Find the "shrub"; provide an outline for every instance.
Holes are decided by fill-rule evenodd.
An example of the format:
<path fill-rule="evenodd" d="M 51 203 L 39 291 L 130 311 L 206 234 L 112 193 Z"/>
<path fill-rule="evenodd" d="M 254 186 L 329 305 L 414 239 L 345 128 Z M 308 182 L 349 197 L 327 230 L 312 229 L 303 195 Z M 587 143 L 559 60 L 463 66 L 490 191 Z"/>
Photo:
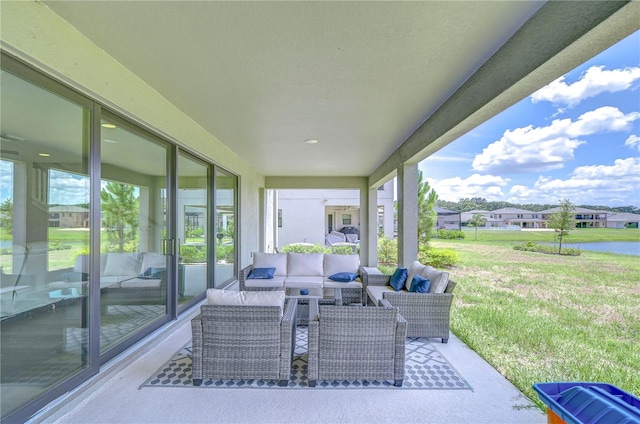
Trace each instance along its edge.
<path fill-rule="evenodd" d="M 354 254 L 353 248 L 351 246 L 345 245 L 340 245 L 336 246 L 332 246 L 331 249 L 331 253 L 341 255 L 350 255 Z"/>
<path fill-rule="evenodd" d="M 579 249 L 573 248 L 564 248 L 559 254 L 555 246 L 543 245 L 530 241 L 526 242 L 520 243 L 513 246 L 514 250 L 534 252 L 540 253 L 551 254 L 557 254 L 571 256 L 579 256 L 581 253 Z"/>
<path fill-rule="evenodd" d="M 457 253 L 451 249 L 423 248 L 421 248 L 418 253 L 418 259 L 421 263 L 432 266 L 435 268 L 448 268 L 457 264 L 459 260 Z"/>
<path fill-rule="evenodd" d="M 378 240 L 378 250 L 377 254 L 378 258 L 378 264 L 383 266 L 388 265 L 393 265 L 394 269 L 398 262 L 398 252 L 397 239 L 390 239 L 385 237 Z"/>
<path fill-rule="evenodd" d="M 463 232 L 465 231 L 457 230 L 452 230 L 440 229 L 437 233 L 438 238 L 443 239 L 464 239 L 467 235 Z"/>
<path fill-rule="evenodd" d="M 205 246 L 181 245 L 180 248 L 180 255 L 182 263 L 199 263 L 206 262 L 206 257 L 207 255 Z"/>
<path fill-rule="evenodd" d="M 295 244 L 291 244 L 283 246 L 280 251 L 283 253 L 331 253 L 331 249 L 325 246 L 318 244 L 311 245 L 301 244 L 297 244 L 293 243 Z"/>

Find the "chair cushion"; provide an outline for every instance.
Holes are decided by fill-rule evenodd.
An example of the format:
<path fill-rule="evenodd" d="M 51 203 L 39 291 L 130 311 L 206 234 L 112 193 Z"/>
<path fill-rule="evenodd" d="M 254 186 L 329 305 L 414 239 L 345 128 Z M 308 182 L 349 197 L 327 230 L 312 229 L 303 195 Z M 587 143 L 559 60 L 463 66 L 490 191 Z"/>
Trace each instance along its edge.
<path fill-rule="evenodd" d="M 359 255 L 348 255 L 326 254 L 324 256 L 324 271 L 323 276 L 328 277 L 337 273 L 346 272 L 357 274 L 359 265 Z"/>
<path fill-rule="evenodd" d="M 271 279 L 249 279 L 245 280 L 245 287 L 264 288 L 283 288 L 286 277 L 282 276 L 275 276 Z"/>
<path fill-rule="evenodd" d="M 349 288 L 362 289 L 362 283 L 358 277 L 357 279 L 352 281 L 346 282 L 340 282 L 327 279 L 323 280 L 323 287 L 333 289 L 338 288 L 342 289 L 343 288 Z"/>
<path fill-rule="evenodd" d="M 348 282 L 353 281 L 358 277 L 358 273 L 346 272 L 340 272 L 329 276 L 329 280 L 340 282 Z"/>
<path fill-rule="evenodd" d="M 410 287 L 409 292 L 428 293 L 431 285 L 431 281 L 429 279 L 425 278 L 420 275 L 416 275 L 413 279 Z"/>
<path fill-rule="evenodd" d="M 284 286 L 288 288 L 319 288 L 323 287 L 323 277 L 319 276 L 288 276 L 284 282 Z"/>
<path fill-rule="evenodd" d="M 287 276 L 323 276 L 323 272 L 324 254 L 320 253 L 289 253 L 288 256 L 287 263 L 288 271 Z"/>
<path fill-rule="evenodd" d="M 404 288 L 407 277 L 408 272 L 406 268 L 400 268 L 400 267 L 395 270 L 390 279 L 390 284 L 394 290 L 398 291 Z"/>
<path fill-rule="evenodd" d="M 415 261 L 409 266 L 408 271 L 408 277 L 405 283 L 405 288 L 408 292 L 410 289 L 411 284 L 415 275 L 422 275 L 423 270 L 427 267 L 418 261 Z"/>
<path fill-rule="evenodd" d="M 275 253 L 253 252 L 253 268 L 266 268 L 275 267 L 276 269 L 274 275 L 277 276 L 287 276 L 287 253 Z"/>
<path fill-rule="evenodd" d="M 431 284 L 430 293 L 444 293 L 448 283 L 449 277 L 449 273 L 437 270 L 430 266 L 428 266 L 422 271 L 421 275 L 426 278 L 431 280 Z"/>
<path fill-rule="evenodd" d="M 251 272 L 247 278 L 250 279 L 273 279 L 276 269 L 275 267 L 272 267 L 268 268 L 253 268 Z"/>
<path fill-rule="evenodd" d="M 231 290 L 207 289 L 206 298 L 207 296 L 207 304 L 212 305 L 237 306 L 275 306 L 284 307 L 285 295 L 285 291 L 239 291 Z"/>
<path fill-rule="evenodd" d="M 378 305 L 379 300 L 383 299 L 383 292 L 396 292 L 393 288 L 389 286 L 367 286 L 367 294 L 374 304 Z"/>

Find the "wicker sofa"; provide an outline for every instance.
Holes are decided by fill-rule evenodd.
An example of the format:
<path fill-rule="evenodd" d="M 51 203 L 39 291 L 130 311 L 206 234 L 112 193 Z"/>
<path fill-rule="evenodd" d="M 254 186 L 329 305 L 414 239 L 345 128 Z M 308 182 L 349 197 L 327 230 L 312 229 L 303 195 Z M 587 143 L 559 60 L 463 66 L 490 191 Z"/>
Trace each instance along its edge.
<path fill-rule="evenodd" d="M 280 386 L 286 386 L 291 376 L 291 367 L 296 337 L 296 315 L 297 301 L 289 298 L 283 306 L 268 306 L 273 302 L 268 301 L 261 307 L 259 301 L 242 304 L 209 304 L 201 306 L 201 314 L 191 321 L 192 333 L 192 378 L 194 386 L 199 386 L 203 379 L 253 379 L 276 380 Z M 229 296 L 243 296 L 246 292 L 229 292 Z M 276 292 L 262 294 L 269 296 L 279 294 Z M 282 301 L 284 303 L 284 292 L 280 292 Z"/>
<path fill-rule="evenodd" d="M 320 306 L 319 318 L 309 321 L 308 336 L 308 375 L 310 387 L 314 387 L 317 381 L 393 380 L 395 386 L 400 387 L 404 381 L 406 336 L 407 324 L 396 308 L 383 299 L 378 307 Z"/>
<path fill-rule="evenodd" d="M 398 291 L 390 286 L 391 275 L 385 275 L 376 268 L 363 267 L 361 271 L 364 285 L 368 298 L 368 305 L 379 305 L 382 299 L 386 300 L 392 305 L 398 308 L 401 315 L 407 320 L 407 337 L 439 338 L 447 344 L 450 332 L 450 313 L 453 300 L 453 291 L 456 285 L 447 272 L 439 271 L 415 261 L 408 269 L 407 286 Z M 429 293 L 421 293 L 409 292 L 407 288 L 414 276 L 418 274 L 431 280 L 431 285 Z"/>
<path fill-rule="evenodd" d="M 301 283 L 306 287 L 317 287 L 324 290 L 325 296 L 332 297 L 336 288 L 341 290 L 342 304 L 349 304 L 353 303 L 364 304 L 366 299 L 361 278 L 361 272 L 358 255 L 345 255 L 314 253 L 272 253 L 254 252 L 252 264 L 242 269 L 239 276 L 239 289 L 249 291 L 285 290 L 290 287 L 300 287 Z M 272 279 L 252 279 L 251 274 L 254 268 L 276 268 Z M 353 281 L 345 282 L 332 281 L 329 277 L 339 272 L 345 272 L 358 274 L 358 278 Z"/>

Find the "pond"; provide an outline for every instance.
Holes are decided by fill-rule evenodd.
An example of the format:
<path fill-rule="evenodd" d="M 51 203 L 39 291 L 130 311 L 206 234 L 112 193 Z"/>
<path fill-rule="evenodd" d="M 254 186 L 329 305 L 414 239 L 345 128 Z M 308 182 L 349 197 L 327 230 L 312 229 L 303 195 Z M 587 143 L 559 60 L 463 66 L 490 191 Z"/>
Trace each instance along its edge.
<path fill-rule="evenodd" d="M 595 242 L 573 243 L 563 243 L 563 248 L 566 247 L 575 248 L 586 251 L 591 251 L 606 252 L 620 254 L 640 256 L 640 242 L 628 242 L 617 241 L 613 242 Z M 544 243 L 544 244 L 557 246 L 557 243 Z"/>

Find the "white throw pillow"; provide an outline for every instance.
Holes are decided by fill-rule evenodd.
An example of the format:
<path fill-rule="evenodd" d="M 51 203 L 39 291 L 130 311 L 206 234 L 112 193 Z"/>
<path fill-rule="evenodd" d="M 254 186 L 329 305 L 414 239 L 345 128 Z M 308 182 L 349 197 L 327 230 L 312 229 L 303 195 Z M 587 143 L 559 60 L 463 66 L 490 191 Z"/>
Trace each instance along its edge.
<path fill-rule="evenodd" d="M 129 275 L 134 276 L 139 275 L 140 265 L 139 254 L 135 253 L 108 253 L 104 274 L 106 276 L 118 276 Z"/>
<path fill-rule="evenodd" d="M 437 270 L 431 266 L 427 266 L 420 275 L 431 280 L 431 285 L 429 293 L 444 293 L 447 286 L 449 277 L 449 273 Z"/>
<path fill-rule="evenodd" d="M 405 283 L 405 288 L 408 292 L 410 290 L 411 282 L 412 282 L 414 277 L 419 274 L 422 275 L 423 270 L 427 267 L 418 261 L 414 261 L 410 266 L 408 269 L 408 274 L 407 279 Z"/>
<path fill-rule="evenodd" d="M 310 253 L 306 254 L 302 253 L 288 253 L 288 276 L 323 276 L 323 270 L 324 254 L 320 253 Z"/>
<path fill-rule="evenodd" d="M 327 277 L 341 272 L 358 273 L 359 261 L 359 255 L 348 255 L 326 254 L 324 256 L 324 276 Z"/>
<path fill-rule="evenodd" d="M 287 276 L 287 253 L 275 253 L 253 252 L 253 268 L 276 268 L 274 275 L 279 276 Z"/>
<path fill-rule="evenodd" d="M 143 273 L 147 270 L 151 268 L 166 268 L 166 256 L 159 253 L 151 252 L 143 253 L 141 270 Z"/>

